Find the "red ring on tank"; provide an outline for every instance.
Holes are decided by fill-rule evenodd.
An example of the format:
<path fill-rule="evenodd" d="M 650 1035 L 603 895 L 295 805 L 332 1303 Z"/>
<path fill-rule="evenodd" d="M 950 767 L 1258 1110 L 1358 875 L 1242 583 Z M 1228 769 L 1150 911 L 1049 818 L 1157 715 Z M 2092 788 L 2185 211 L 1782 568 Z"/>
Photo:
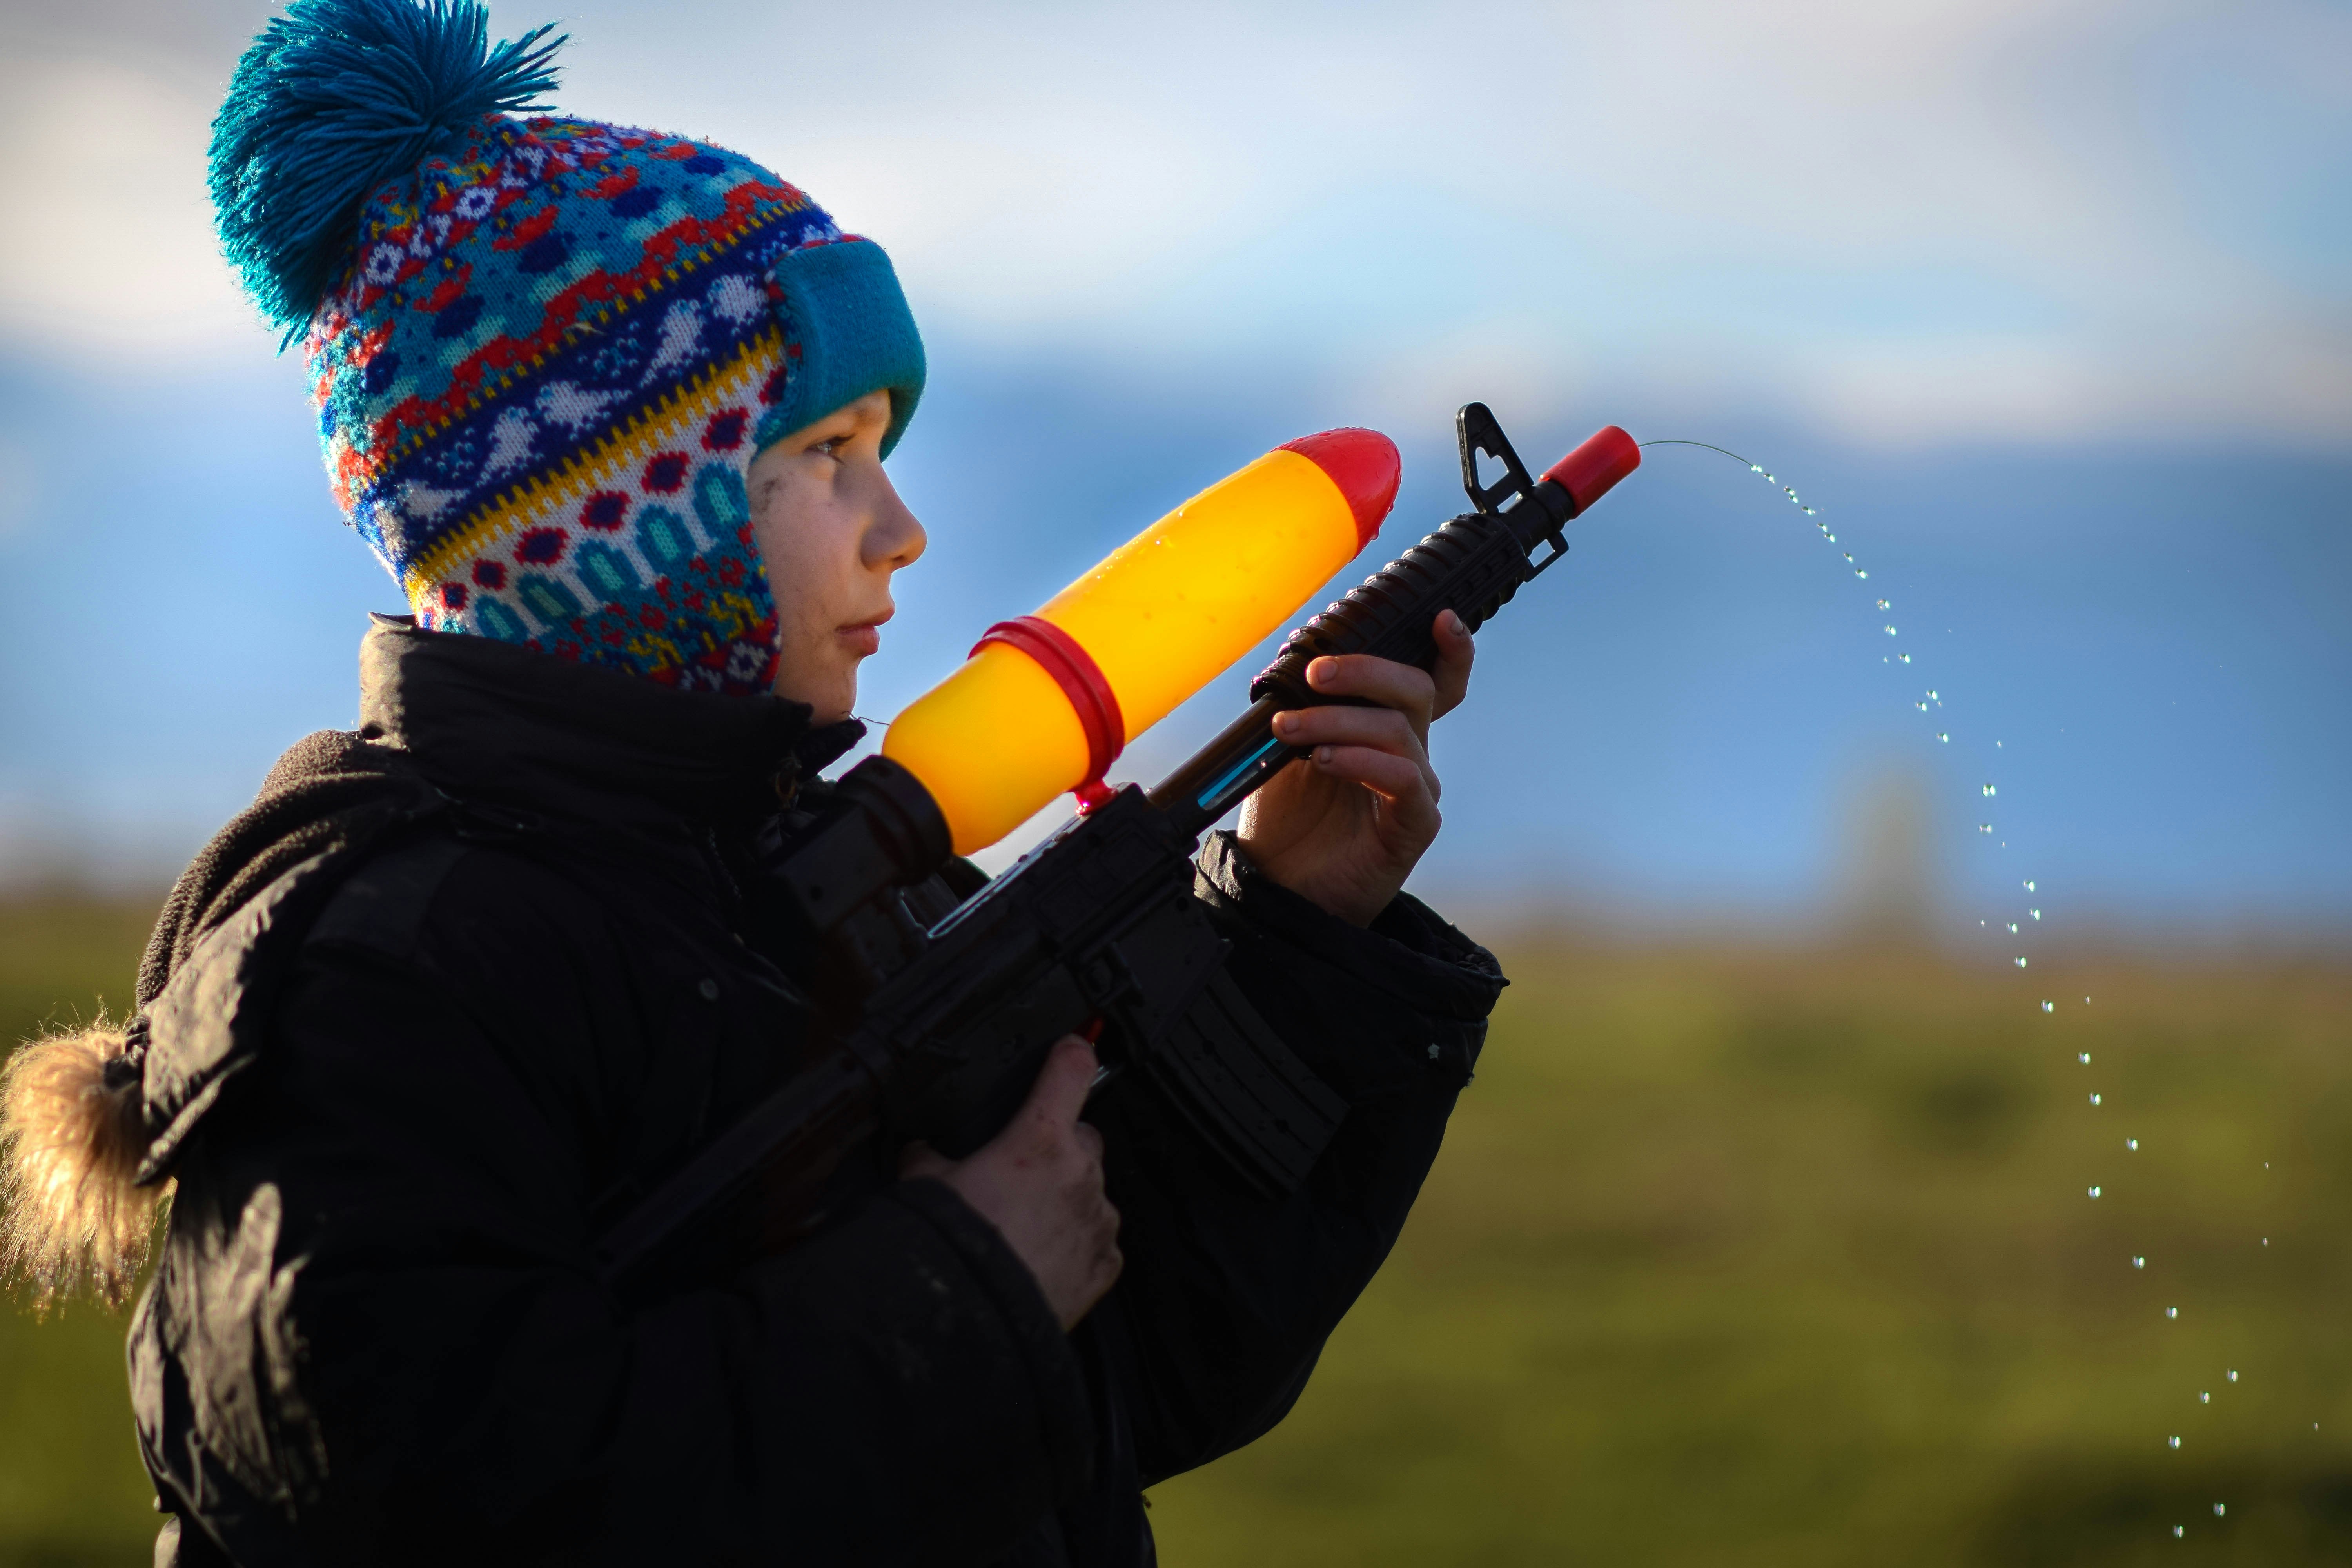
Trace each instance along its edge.
<path fill-rule="evenodd" d="M 1062 689 L 1080 724 L 1088 747 L 1087 774 L 1076 788 L 1082 813 L 1109 797 L 1102 777 L 1124 747 L 1124 720 L 1114 691 L 1090 656 L 1063 627 L 1036 616 L 1025 616 L 991 626 L 972 647 L 973 656 L 991 643 L 1005 645 L 1028 657 L 1049 675 Z"/>

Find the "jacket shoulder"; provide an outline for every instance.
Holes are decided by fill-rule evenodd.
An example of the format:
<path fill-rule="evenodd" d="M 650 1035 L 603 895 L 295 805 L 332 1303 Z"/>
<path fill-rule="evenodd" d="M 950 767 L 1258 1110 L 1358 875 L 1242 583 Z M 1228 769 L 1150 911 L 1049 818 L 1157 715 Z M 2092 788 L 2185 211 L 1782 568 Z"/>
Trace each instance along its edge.
<path fill-rule="evenodd" d="M 419 833 L 357 867 L 333 891 L 306 937 L 309 943 L 332 943 L 364 948 L 399 961 L 413 954 L 435 897 L 456 868 L 476 847 L 448 833 Z"/>

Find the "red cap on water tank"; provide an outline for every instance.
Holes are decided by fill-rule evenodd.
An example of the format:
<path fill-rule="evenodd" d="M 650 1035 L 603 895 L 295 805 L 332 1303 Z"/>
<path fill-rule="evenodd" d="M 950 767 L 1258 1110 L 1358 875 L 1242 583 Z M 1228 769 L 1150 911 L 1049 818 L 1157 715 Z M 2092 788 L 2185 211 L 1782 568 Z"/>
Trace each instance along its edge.
<path fill-rule="evenodd" d="M 1295 451 L 1315 462 L 1338 486 L 1350 506 L 1360 546 L 1373 539 L 1394 502 L 1402 475 L 1398 450 L 1386 436 L 1366 428 L 1346 427 L 1302 437 L 1276 449 Z"/>
<path fill-rule="evenodd" d="M 1570 495 L 1580 515 L 1618 482 L 1639 467 L 1641 460 L 1640 448 L 1632 437 L 1619 426 L 1604 427 L 1544 472 L 1540 479 L 1557 483 Z"/>

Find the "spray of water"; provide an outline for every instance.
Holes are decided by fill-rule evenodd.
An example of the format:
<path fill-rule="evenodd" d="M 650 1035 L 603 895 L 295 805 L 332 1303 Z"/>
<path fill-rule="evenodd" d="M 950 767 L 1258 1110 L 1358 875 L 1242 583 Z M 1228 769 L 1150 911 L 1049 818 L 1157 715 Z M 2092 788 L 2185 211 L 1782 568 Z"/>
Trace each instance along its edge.
<path fill-rule="evenodd" d="M 1805 502 L 1792 486 L 1782 483 L 1767 467 L 1712 443 L 1684 439 L 1662 439 L 1641 443 L 1642 447 L 1685 446 L 1717 453 L 1747 467 L 1809 518 L 1820 519 L 1822 509 Z M 1895 608 L 1890 599 L 1869 589 L 1872 617 L 1886 638 L 1899 638 L 1898 624 L 1885 617 Z M 1927 687 L 1921 697 L 1909 699 L 1914 710 L 1924 714 L 1940 711 L 1945 705 L 1938 687 Z M 1842 548 L 1837 552 L 1856 581 L 1869 580 L 1870 573 L 1857 562 L 1853 550 Z M 1814 525 L 1825 542 L 1833 546 L 1840 543 L 1829 522 L 1817 521 Z M 2046 1017 L 2055 1016 L 2059 1005 L 2053 999 L 2037 998 L 2037 1012 Z M 1882 659 L 1882 663 L 1911 666 L 1912 655 L 1907 650 Z M 2043 922 L 2043 909 L 2028 904 L 2024 911 L 2034 925 Z M 1990 799 L 1998 795 L 1996 783 L 1989 779 L 1980 785 L 1980 798 Z M 1953 733 L 1947 729 L 1930 731 L 1939 744 L 1950 744 Z M 2039 893 L 2035 878 L 2021 879 L 2022 892 L 2030 896 Z M 2103 1105 L 2103 1093 L 2095 1090 L 2088 1095 L 2089 1107 L 2095 1111 Z M 2129 1258 L 2133 1270 L 2145 1270 L 2148 1259 L 2142 1254 Z M 2085 1191 L 2090 1201 L 2101 1198 L 2104 1185 L 2093 1183 Z M 1991 837 L 1996 830 L 1991 822 L 1979 823 L 1979 837 Z M 2177 1451 L 2183 1445 L 2180 1436 L 2168 1436 L 2168 1447 Z M 2077 1051 L 2078 1063 L 2086 1068 L 2092 1063 L 2091 1052 Z M 2029 968 L 2028 955 L 2013 956 L 2017 971 Z M 2004 921 L 2008 932 L 2021 935 L 2018 921 Z M 2006 757 L 2005 742 L 1995 738 L 1991 749 Z M 2179 1319 L 2178 1306 L 2165 1309 L 2167 1321 Z M 2226 1383 L 2235 1385 L 2240 1376 L 2235 1368 L 2227 1371 Z M 2216 1518 L 2225 1515 L 2225 1504 L 2216 1501 L 2211 1508 Z M 2210 1405 L 2210 1391 L 2199 1391 L 2199 1404 Z M 2137 1138 L 2125 1140 L 2127 1153 L 2138 1151 Z M 2176 1539 L 2185 1536 L 2185 1528 L 2177 1524 L 2172 1531 Z M 1996 840 L 1996 852 L 2008 848 L 2006 838 Z M 2081 1003 L 2087 1007 L 2092 998 L 2084 994 Z"/>

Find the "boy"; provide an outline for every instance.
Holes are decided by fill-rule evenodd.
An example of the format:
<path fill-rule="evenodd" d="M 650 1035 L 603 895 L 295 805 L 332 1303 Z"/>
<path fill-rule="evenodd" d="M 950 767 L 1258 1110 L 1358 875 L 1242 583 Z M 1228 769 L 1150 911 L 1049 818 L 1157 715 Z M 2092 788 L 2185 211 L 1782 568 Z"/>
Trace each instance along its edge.
<path fill-rule="evenodd" d="M 1314 750 L 1203 851 L 1198 885 L 1253 1004 L 1351 1108 L 1306 1187 L 1276 1204 L 1234 1187 L 1139 1079 L 1089 1098 L 1092 1048 L 1066 1038 L 1005 1131 L 961 1162 L 916 1146 L 853 1158 L 818 1234 L 635 1306 L 603 1290 L 589 1259 L 596 1235 L 819 1046 L 804 1000 L 817 956 L 761 935 L 757 868 L 826 788 L 814 775 L 856 742 L 856 678 L 925 538 L 882 468 L 921 395 L 922 349 L 886 257 L 766 171 L 719 147 L 583 120 L 508 115 L 551 83 L 541 30 L 492 51 L 467 0 L 297 0 L 241 61 L 215 134 L 222 237 L 264 310 L 305 342 L 336 496 L 408 595 L 412 617 L 379 620 L 362 644 L 362 728 L 301 742 L 183 878 L 157 926 L 130 1026 L 37 1043 L 9 1066 L 11 1259 L 51 1287 L 122 1287 L 146 1230 L 142 1195 L 175 1184 L 161 1260 L 131 1331 L 132 1399 L 165 1526 L 159 1562 L 257 1564 L 446 1560 L 1144 1564 L 1153 1558 L 1140 1488 L 1248 1442 L 1280 1418 L 1403 1222 L 1502 982 L 1491 958 L 1399 889 L 1438 827 L 1425 728 L 1467 685 L 1469 637 L 1444 623 L 1436 675 L 1364 658 L 1321 661 L 1317 689 L 1381 703 L 1285 715 L 1284 738 Z M 933 918 L 982 879 L 961 865 L 908 898 Z"/>

